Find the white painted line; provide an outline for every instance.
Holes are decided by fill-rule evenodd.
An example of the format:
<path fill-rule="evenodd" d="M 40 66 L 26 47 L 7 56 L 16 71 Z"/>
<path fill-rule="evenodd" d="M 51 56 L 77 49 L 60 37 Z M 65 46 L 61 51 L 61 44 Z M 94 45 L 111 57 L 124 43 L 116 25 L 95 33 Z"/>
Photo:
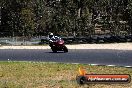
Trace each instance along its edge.
<path fill-rule="evenodd" d="M 81 64 L 79 63 L 71 63 L 74 64 Z M 70 64 L 70 63 L 69 62 L 69 64 Z"/>
<path fill-rule="evenodd" d="M 108 66 L 117 66 L 115 65 L 105 65 Z"/>
<path fill-rule="evenodd" d="M 131 68 L 132 66 L 126 66 L 124 67 Z"/>
<path fill-rule="evenodd" d="M 49 63 L 54 64 L 58 63 L 71 64 L 76 64 L 74 65 L 78 64 L 82 64 L 80 63 L 71 63 L 59 62 L 48 62 L 36 61 L 38 62 L 32 61 L 12 61 L 9 59 L 7 59 L 9 63 L 10 62 L 23 62 L 36 63 Z M 132 66 L 120 66 L 116 65 L 118 66 L 114 65 L 106 65 L 94 64 L 89 64 L 87 65 L 98 66 L 110 66 L 121 67 L 132 68 Z"/>
<path fill-rule="evenodd" d="M 94 66 L 100 65 L 98 64 L 88 64 Z"/>

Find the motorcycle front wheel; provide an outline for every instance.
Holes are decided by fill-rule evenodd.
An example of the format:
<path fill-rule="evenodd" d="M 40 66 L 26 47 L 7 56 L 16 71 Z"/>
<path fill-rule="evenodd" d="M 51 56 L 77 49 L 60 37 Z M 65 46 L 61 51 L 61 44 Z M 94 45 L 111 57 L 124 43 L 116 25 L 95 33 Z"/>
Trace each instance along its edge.
<path fill-rule="evenodd" d="M 63 50 L 65 53 L 68 52 L 68 48 L 65 46 L 64 45 Z"/>

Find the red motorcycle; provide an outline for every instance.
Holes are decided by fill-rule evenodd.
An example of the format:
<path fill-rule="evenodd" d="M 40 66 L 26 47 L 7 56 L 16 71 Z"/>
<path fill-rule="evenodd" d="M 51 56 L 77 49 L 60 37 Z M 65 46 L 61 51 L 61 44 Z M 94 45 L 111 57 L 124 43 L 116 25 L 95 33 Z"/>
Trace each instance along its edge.
<path fill-rule="evenodd" d="M 65 40 L 58 38 L 60 39 L 56 39 L 49 42 L 49 46 L 50 46 L 53 52 L 62 51 L 66 52 L 64 53 L 68 52 L 68 48 L 65 46 L 64 41 Z"/>

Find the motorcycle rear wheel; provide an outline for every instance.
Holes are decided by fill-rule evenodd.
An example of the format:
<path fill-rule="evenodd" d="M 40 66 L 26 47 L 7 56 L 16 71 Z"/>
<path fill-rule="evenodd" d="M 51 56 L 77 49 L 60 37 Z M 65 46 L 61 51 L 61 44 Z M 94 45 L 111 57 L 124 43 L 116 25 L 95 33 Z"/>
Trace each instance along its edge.
<path fill-rule="evenodd" d="M 55 47 L 53 47 L 51 48 L 54 53 L 58 52 L 57 51 Z"/>

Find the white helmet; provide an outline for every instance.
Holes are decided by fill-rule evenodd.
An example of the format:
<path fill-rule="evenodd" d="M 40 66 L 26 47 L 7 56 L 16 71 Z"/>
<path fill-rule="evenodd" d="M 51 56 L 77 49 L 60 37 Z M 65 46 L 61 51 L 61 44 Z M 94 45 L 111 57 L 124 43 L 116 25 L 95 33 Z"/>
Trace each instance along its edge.
<path fill-rule="evenodd" d="M 50 35 L 53 35 L 53 33 L 50 33 Z"/>
<path fill-rule="evenodd" d="M 53 33 L 50 33 L 49 36 L 49 38 L 52 38 L 54 36 Z"/>

